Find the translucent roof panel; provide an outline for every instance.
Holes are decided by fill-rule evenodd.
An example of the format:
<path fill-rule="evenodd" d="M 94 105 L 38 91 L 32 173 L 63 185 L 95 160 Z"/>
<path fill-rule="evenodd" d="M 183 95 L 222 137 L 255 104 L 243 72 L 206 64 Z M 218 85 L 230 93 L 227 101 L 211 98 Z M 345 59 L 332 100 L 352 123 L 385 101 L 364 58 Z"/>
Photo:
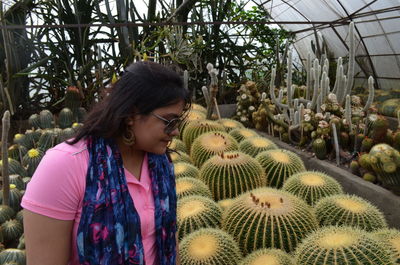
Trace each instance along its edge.
<path fill-rule="evenodd" d="M 400 0 L 260 0 L 255 2 L 261 4 L 270 14 L 273 20 L 280 23 L 279 25 L 283 28 L 296 33 L 296 38 L 294 46 L 303 62 L 311 48 L 311 40 L 315 41 L 314 26 L 318 33 L 326 42 L 329 50 L 335 58 L 348 56 L 348 25 L 351 21 L 355 22 L 357 74 L 355 86 L 366 84 L 366 80 L 371 74 L 377 81 L 377 87 L 383 89 L 400 88 Z M 304 24 L 290 24 L 284 22 L 299 22 Z"/>

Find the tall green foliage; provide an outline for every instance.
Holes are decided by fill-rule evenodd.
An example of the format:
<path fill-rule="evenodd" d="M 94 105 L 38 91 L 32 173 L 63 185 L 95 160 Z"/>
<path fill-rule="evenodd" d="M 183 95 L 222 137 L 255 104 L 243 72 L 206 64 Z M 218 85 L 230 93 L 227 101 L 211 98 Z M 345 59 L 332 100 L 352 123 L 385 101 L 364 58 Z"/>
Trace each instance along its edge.
<path fill-rule="evenodd" d="M 13 30 L 15 36 L 24 35 L 25 45 L 31 49 L 21 49 L 27 53 L 20 57 L 28 61 L 13 70 L 13 75 L 5 75 L 6 70 L 1 68 L 4 82 L 9 88 L 16 77 L 26 81 L 20 87 L 26 102 L 30 102 L 29 113 L 36 112 L 45 107 L 55 112 L 62 110 L 66 87 L 75 85 L 79 90 L 83 100 L 83 106 L 88 107 L 102 95 L 102 91 L 110 84 L 112 76 L 119 73 L 127 65 L 136 60 L 147 59 L 174 66 L 181 70 L 188 70 L 190 74 L 189 88 L 195 89 L 200 96 L 200 88 L 208 82 L 208 75 L 205 70 L 206 63 L 213 63 L 219 71 L 219 80 L 225 80 L 233 86 L 221 84 L 220 99 L 221 103 L 235 100 L 235 84 L 240 82 L 248 69 L 260 69 L 260 62 L 267 66 L 276 61 L 275 44 L 279 39 L 279 51 L 282 50 L 284 40 L 288 37 L 288 33 L 280 29 L 272 29 L 266 24 L 243 25 L 233 24 L 214 24 L 210 25 L 200 22 L 248 21 L 263 22 L 268 16 L 267 12 L 259 6 L 246 11 L 246 3 L 241 1 L 223 0 L 201 0 L 177 1 L 167 0 L 157 1 L 153 0 L 146 2 L 148 6 L 147 12 L 143 13 L 137 1 L 117 0 L 51 0 L 43 1 L 25 0 L 20 3 L 30 4 L 18 21 L 10 24 L 46 25 L 46 27 L 25 29 L 22 35 Z M 180 26 L 132 25 L 128 23 L 177 22 L 199 22 L 201 23 Z M 0 45 L 0 60 L 7 50 Z M 71 24 L 83 24 L 79 27 L 71 27 Z M 222 79 L 222 69 L 227 74 Z M 19 55 L 14 49 L 10 54 Z M 19 63 L 8 61 L 14 65 Z M 21 109 L 27 109 L 26 105 Z"/>

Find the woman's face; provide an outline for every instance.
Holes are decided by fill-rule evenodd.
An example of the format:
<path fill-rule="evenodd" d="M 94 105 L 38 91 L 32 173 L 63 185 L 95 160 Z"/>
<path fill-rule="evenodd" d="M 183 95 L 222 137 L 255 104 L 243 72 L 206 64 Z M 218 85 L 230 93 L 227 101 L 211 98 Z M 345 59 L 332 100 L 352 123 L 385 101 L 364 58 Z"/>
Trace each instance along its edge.
<path fill-rule="evenodd" d="M 141 150 L 157 154 L 165 154 L 167 146 L 174 136 L 180 135 L 178 129 L 173 126 L 169 128 L 167 127 L 168 121 L 181 117 L 184 109 L 184 101 L 177 102 L 178 103 L 164 107 L 158 108 L 148 115 L 136 115 L 133 120 L 132 129 L 136 139 L 135 144 L 135 148 Z M 176 124 L 173 120 L 172 125 Z"/>

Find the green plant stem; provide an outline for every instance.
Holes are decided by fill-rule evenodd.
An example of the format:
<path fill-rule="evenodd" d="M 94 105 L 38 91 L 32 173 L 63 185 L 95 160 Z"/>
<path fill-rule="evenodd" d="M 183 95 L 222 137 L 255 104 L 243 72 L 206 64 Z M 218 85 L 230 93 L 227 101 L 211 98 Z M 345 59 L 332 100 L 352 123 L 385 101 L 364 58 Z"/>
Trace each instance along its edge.
<path fill-rule="evenodd" d="M 8 159 L 8 135 L 10 127 L 10 113 L 8 110 L 4 112 L 2 120 L 2 138 L 1 136 L 2 144 L 2 174 L 3 180 L 2 178 L 3 190 L 3 205 L 9 205 L 9 180 Z"/>

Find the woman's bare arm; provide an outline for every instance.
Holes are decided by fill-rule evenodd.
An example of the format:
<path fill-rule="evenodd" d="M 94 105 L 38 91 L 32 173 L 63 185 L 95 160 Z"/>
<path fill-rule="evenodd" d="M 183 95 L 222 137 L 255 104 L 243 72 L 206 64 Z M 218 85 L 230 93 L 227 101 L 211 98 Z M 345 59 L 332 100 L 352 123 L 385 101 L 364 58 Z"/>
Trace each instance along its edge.
<path fill-rule="evenodd" d="M 27 260 L 27 265 L 67 265 L 70 255 L 71 241 L 71 237 L 73 224 L 73 220 L 67 221 L 54 219 L 38 214 L 32 212 L 28 210 L 24 210 L 24 219 L 23 217 Z"/>

